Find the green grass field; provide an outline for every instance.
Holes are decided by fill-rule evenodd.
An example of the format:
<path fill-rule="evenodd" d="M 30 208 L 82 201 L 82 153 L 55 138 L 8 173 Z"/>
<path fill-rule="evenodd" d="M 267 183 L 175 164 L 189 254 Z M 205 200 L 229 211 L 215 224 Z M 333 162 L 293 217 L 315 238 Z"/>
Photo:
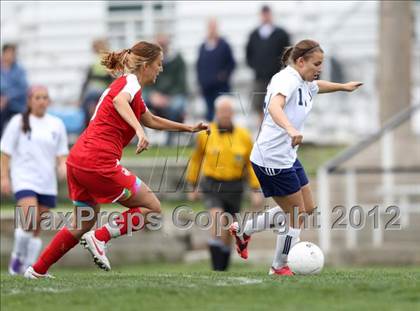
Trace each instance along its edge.
<path fill-rule="evenodd" d="M 109 273 L 99 271 L 92 264 L 91 268 L 79 269 L 66 269 L 54 268 L 50 271 L 57 277 L 53 280 L 27 280 L 20 277 L 10 277 L 5 270 L 1 270 L 0 310 L 60 311 L 65 310 L 214 310 L 267 310 L 271 311 L 296 310 L 420 310 L 420 267 L 354 268 L 327 268 L 320 275 L 310 276 L 297 276 L 289 278 L 267 276 L 267 266 L 256 266 L 248 264 L 234 264 L 229 272 L 223 273 L 209 272 L 208 263 L 190 264 L 145 264 L 137 266 L 116 267 Z M 303 146 L 300 151 L 300 158 L 309 175 L 313 175 L 320 164 L 341 150 L 342 147 L 319 148 L 310 146 Z M 178 156 L 177 152 L 172 149 L 152 149 L 148 151 L 148 156 Z M 13 203 L 1 205 L 0 216 L 13 213 Z M 175 206 L 186 202 L 163 202 L 164 209 L 172 210 Z M 193 210 L 202 210 L 202 203 L 192 203 Z M 185 149 L 183 156 L 188 156 L 192 149 Z M 127 149 L 126 154 L 134 155 L 134 149 Z M 67 210 L 72 207 L 68 204 L 58 210 Z M 103 208 L 114 210 L 116 206 L 107 206 Z"/>
<path fill-rule="evenodd" d="M 118 268 L 108 273 L 94 269 L 70 270 L 53 269 L 56 280 L 26 280 L 20 277 L 9 277 L 4 270 L 1 275 L 1 310 L 24 310 L 175 310 L 339 310 L 420 310 L 420 268 L 356 268 L 326 269 L 320 275 L 308 276 L 298 276 L 286 278 L 273 277 L 266 274 L 266 267 L 257 267 L 244 264 L 235 264 L 229 273 L 209 272 L 206 264 L 148 264 L 137 267 Z"/>

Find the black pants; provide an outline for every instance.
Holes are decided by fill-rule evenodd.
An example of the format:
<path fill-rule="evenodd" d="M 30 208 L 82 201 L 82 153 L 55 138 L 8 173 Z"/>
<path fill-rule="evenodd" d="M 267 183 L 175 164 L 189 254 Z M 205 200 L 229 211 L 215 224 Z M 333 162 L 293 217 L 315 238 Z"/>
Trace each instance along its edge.
<path fill-rule="evenodd" d="M 243 191 L 243 184 L 242 180 L 226 181 L 219 181 L 209 177 L 205 177 L 201 184 L 201 189 L 203 193 L 204 203 L 207 208 L 213 208 L 217 207 L 221 208 L 225 211 L 233 215 L 240 212 L 240 209 Z"/>
<path fill-rule="evenodd" d="M 235 218 L 235 214 L 240 212 L 241 203 L 243 191 L 243 184 L 242 180 L 224 181 L 220 181 L 206 176 L 201 183 L 201 189 L 203 193 L 204 203 L 207 209 L 216 208 L 222 208 L 225 212 L 230 214 Z M 209 248 L 212 264 L 212 269 L 216 271 L 226 271 L 228 268 L 230 260 L 230 246 L 225 245 L 218 239 L 209 240 Z"/>

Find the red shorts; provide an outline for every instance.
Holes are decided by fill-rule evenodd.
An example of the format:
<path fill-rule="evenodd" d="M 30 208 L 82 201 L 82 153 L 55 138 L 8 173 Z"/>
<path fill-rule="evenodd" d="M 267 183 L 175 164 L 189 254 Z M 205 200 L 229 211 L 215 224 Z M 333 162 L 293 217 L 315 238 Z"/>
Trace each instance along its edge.
<path fill-rule="evenodd" d="M 122 166 L 118 165 L 106 171 L 90 171 L 77 168 L 67 164 L 67 178 L 69 195 L 75 204 L 84 203 L 93 206 L 99 203 L 112 203 L 121 200 L 125 200 L 132 196 L 140 188 L 141 180 Z"/>

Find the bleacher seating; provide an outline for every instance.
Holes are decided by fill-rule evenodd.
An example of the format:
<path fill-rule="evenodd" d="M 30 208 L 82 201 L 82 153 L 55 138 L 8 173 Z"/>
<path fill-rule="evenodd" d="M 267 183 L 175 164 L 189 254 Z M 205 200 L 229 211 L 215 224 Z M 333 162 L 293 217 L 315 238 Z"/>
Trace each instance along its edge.
<path fill-rule="evenodd" d="M 141 11 L 108 10 L 110 5 L 124 5 L 124 1 L 99 2 L 2 2 L 2 42 L 13 41 L 19 44 L 20 59 L 27 69 L 30 81 L 45 84 L 49 87 L 54 104 L 61 106 L 75 105 L 78 101 L 81 86 L 86 68 L 92 60 L 91 41 L 99 37 L 109 37 L 114 48 L 133 40 L 153 38 L 153 34 L 160 31 L 168 31 L 173 37 L 173 46 L 182 52 L 187 62 L 189 87 L 191 91 L 188 121 L 198 120 L 204 112 L 204 101 L 200 98 L 195 75 L 195 65 L 198 47 L 205 36 L 207 18 L 213 16 L 218 18 L 222 35 L 231 43 L 238 65 L 233 77 L 233 91 L 241 97 L 243 107 L 237 107 L 238 121 L 256 131 L 256 119 L 248 116 L 252 72 L 245 64 L 244 48 L 251 30 L 258 24 L 260 3 L 254 2 L 244 2 L 240 4 L 233 2 L 216 3 L 210 2 L 190 2 L 164 3 L 156 10 L 156 2 L 143 2 Z M 332 56 L 342 65 L 346 80 L 361 80 L 366 83 L 361 90 L 350 97 L 342 94 L 336 94 L 317 97 L 313 113 L 306 126 L 305 136 L 307 141 L 322 143 L 340 142 L 345 143 L 373 132 L 378 126 L 378 105 L 376 84 L 379 11 L 378 2 L 343 2 L 338 5 L 332 5 L 327 2 L 310 2 L 288 1 L 271 3 L 276 22 L 290 33 L 294 42 L 304 38 L 313 38 L 320 41 L 327 54 L 324 78 L 329 78 L 329 60 Z M 415 43 L 413 47 L 414 69 L 420 65 L 420 20 L 416 19 L 415 28 Z M 419 90 L 420 72 L 413 70 L 414 77 L 413 90 Z M 414 2 L 415 15 L 420 16 L 420 3 Z M 116 29 L 110 25 L 119 25 Z M 120 23 L 126 19 L 127 24 Z"/>

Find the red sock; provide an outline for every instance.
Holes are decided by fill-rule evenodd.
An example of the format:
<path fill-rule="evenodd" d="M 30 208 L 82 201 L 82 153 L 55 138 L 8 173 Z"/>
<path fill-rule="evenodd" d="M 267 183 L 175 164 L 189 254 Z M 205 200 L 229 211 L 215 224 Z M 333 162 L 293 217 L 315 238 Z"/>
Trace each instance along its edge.
<path fill-rule="evenodd" d="M 36 273 L 45 274 L 51 265 L 52 265 L 62 257 L 72 248 L 77 245 L 78 241 L 70 232 L 66 227 L 63 227 L 54 237 L 41 254 L 37 261 L 33 266 Z"/>
<path fill-rule="evenodd" d="M 94 232 L 95 237 L 99 240 L 102 241 L 107 242 L 111 239 L 111 235 L 109 231 L 108 230 L 106 225 L 105 225 L 100 228 L 96 229 Z"/>
<path fill-rule="evenodd" d="M 142 229 L 144 225 L 144 220 L 141 214 L 141 208 L 130 208 L 130 209 L 122 213 L 120 219 L 117 220 L 115 225 L 111 226 L 107 224 L 96 230 L 95 231 L 95 237 L 99 240 L 107 242 L 112 238 L 127 234 L 128 230 L 129 216 L 131 219 L 131 231 L 137 231 Z M 137 228 L 142 220 L 143 224 L 140 228 Z"/>
<path fill-rule="evenodd" d="M 116 222 L 118 225 L 120 229 L 120 235 L 123 235 L 127 234 L 128 230 L 128 219 L 130 216 L 131 220 L 131 226 L 132 226 L 131 230 L 136 231 L 141 230 L 144 226 L 144 222 L 143 215 L 141 215 L 141 209 L 139 208 L 130 208 L 130 209 L 122 213 L 123 219 L 119 221 Z M 143 225 L 139 228 L 133 228 L 139 226 L 141 220 L 142 222 L 143 220 Z"/>

